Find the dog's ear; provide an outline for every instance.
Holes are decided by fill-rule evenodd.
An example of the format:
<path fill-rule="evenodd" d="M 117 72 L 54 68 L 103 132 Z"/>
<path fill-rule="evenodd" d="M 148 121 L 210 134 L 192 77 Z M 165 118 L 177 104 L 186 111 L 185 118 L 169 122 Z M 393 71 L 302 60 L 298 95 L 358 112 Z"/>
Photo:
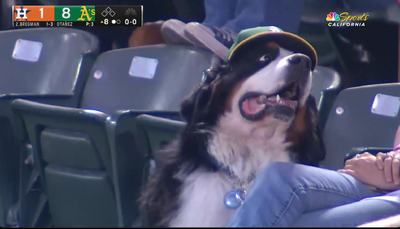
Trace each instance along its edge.
<path fill-rule="evenodd" d="M 318 110 L 316 104 L 315 98 L 311 95 L 307 98 L 305 105 L 301 108 L 299 110 L 288 133 L 287 138 L 288 141 L 293 143 L 291 147 L 291 152 L 295 153 L 297 158 L 296 159 L 298 163 L 316 166 L 321 161 L 326 157 L 326 151 L 321 129 L 318 122 Z"/>
<path fill-rule="evenodd" d="M 227 65 L 216 65 L 203 73 L 202 82 L 193 90 L 192 94 L 183 101 L 181 105 L 181 114 L 184 120 L 190 125 L 195 125 L 203 122 L 205 118 L 209 115 L 212 99 L 218 91 L 222 77 L 230 71 L 230 67 Z"/>
<path fill-rule="evenodd" d="M 210 99 L 211 95 L 211 90 L 210 85 L 204 84 L 204 82 L 202 82 L 192 93 L 190 96 L 183 100 L 183 101 L 181 105 L 181 114 L 183 118 L 188 124 L 197 123 L 201 118 L 203 112 L 204 114 L 204 109 L 207 105 Z"/>
<path fill-rule="evenodd" d="M 212 95 L 212 91 L 215 84 L 215 81 L 218 76 L 221 67 L 217 65 L 216 67 L 208 69 L 207 71 L 203 72 L 202 79 L 200 83 L 192 92 L 186 99 L 184 99 L 181 105 L 181 114 L 184 120 L 189 124 L 195 124 L 201 121 L 202 118 L 207 111 L 206 107 L 209 105 Z"/>

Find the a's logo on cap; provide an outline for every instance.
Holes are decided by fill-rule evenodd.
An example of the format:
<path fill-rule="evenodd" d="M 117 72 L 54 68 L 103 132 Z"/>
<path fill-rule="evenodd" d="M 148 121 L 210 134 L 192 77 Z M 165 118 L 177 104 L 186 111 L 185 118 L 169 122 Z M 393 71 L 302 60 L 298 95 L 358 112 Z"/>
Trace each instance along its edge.
<path fill-rule="evenodd" d="M 269 32 L 282 32 L 282 30 L 277 27 L 273 26 L 269 26 L 268 29 Z"/>

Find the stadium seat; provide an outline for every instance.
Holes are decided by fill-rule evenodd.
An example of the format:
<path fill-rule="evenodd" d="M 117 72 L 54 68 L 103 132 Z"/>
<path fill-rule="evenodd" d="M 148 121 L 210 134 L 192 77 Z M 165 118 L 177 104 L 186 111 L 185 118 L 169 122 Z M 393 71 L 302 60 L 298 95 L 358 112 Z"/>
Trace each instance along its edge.
<path fill-rule="evenodd" d="M 24 145 L 19 144 L 23 134 L 22 122 L 18 119 L 14 119 L 11 107 L 12 99 L 21 98 L 51 104 L 55 104 L 77 108 L 84 84 L 94 61 L 98 53 L 98 39 L 90 34 L 76 29 L 60 28 L 35 28 L 33 29 L 18 29 L 6 31 L 0 31 L 0 125 L 0 213 L 0 227 L 21 226 L 26 227 L 39 226 L 41 207 L 45 207 L 45 197 L 39 192 L 37 186 L 33 192 L 26 189 L 28 184 L 18 182 L 20 173 L 22 181 L 28 181 L 34 173 L 30 166 L 20 166 L 26 158 L 19 152 L 29 152 L 30 148 L 28 140 Z M 21 196 L 31 201 L 29 210 L 26 206 L 17 204 Z M 38 211 L 34 210 L 37 206 Z"/>
<path fill-rule="evenodd" d="M 0 68 L 2 71 L 0 74 L 0 94 L 56 94 L 67 95 L 72 93 L 76 88 L 76 82 L 81 70 L 79 66 L 84 60 L 85 55 L 90 54 L 97 53 L 98 41 L 94 36 L 80 30 L 64 28 L 36 28 L 34 29 L 26 29 L 3 31 L 0 32 L 0 47 L 2 51 L 0 57 Z M 85 71 L 90 71 L 90 67 Z"/>
<path fill-rule="evenodd" d="M 347 160 L 351 159 L 357 155 L 357 154 L 361 154 L 365 152 L 367 152 L 371 154 L 376 156 L 379 152 L 389 152 L 393 150 L 393 148 L 389 147 L 385 148 L 379 147 L 353 147 L 350 152 L 346 155 L 343 161 L 343 166 Z"/>
<path fill-rule="evenodd" d="M 192 90 L 201 80 L 202 72 L 213 65 L 218 64 L 219 60 L 210 53 L 204 50 L 189 46 L 159 45 L 148 46 L 110 51 L 102 54 L 97 60 L 87 84 L 85 88 L 81 107 L 88 109 L 97 109 L 108 114 L 118 110 L 126 109 L 145 110 L 174 111 L 179 111 L 182 99 L 189 94 Z M 111 95 L 113 101 L 109 101 Z"/>
<path fill-rule="evenodd" d="M 161 148 L 168 144 L 177 137 L 178 133 L 184 128 L 185 122 L 173 120 L 161 117 L 158 117 L 146 114 L 137 116 L 137 123 L 138 131 L 140 135 L 147 139 L 141 143 L 146 143 L 140 147 L 141 151 L 145 154 L 146 158 L 150 159 L 157 158 L 153 153 L 155 153 Z M 146 171 L 145 172 L 145 180 L 147 176 L 146 172 L 151 171 L 152 170 L 148 167 L 150 170 Z M 152 164 L 154 165 L 158 163 Z"/>
<path fill-rule="evenodd" d="M 343 165 L 343 161 L 348 153 L 350 153 L 354 147 L 368 147 L 391 148 L 393 144 L 393 139 L 400 122 L 399 110 L 400 106 L 400 83 L 395 83 L 391 84 L 384 84 L 372 85 L 350 88 L 344 90 L 340 92 L 330 112 L 324 131 L 324 135 L 327 151 L 326 159 L 322 163 L 323 166 L 329 169 L 340 169 Z"/>
<path fill-rule="evenodd" d="M 187 125 L 183 122 L 160 117 L 158 117 L 146 114 L 142 114 L 137 117 L 137 135 L 143 137 L 138 146 L 140 150 L 145 156 L 145 165 L 143 168 L 143 184 L 147 182 L 148 176 L 155 170 L 157 162 L 159 158 L 157 154 L 158 150 L 168 144 L 177 137 L 180 131 Z M 142 226 L 145 227 L 148 225 L 145 211 L 144 213 L 143 211 L 141 220 Z"/>
<path fill-rule="evenodd" d="M 13 14 L 12 9 L 11 11 L 13 5 L 20 5 L 22 1 L 23 0 L 4 0 L 0 2 L 0 30 L 11 29 L 13 26 Z"/>
<path fill-rule="evenodd" d="M 304 0 L 304 7 L 302 15 L 298 34 L 303 38 L 309 42 L 316 50 L 318 55 L 318 61 L 320 65 L 327 66 L 331 66 L 338 61 L 338 55 L 334 45 L 330 38 L 329 27 L 327 26 L 326 17 L 329 12 L 342 12 L 344 8 L 342 0 L 328 0 L 322 2 L 318 0 Z"/>
<path fill-rule="evenodd" d="M 218 59 L 208 52 L 192 47 L 180 46 L 157 45 L 142 47 L 121 49 L 103 53 L 96 60 L 85 87 L 80 109 L 69 108 L 48 105 L 22 100 L 14 100 L 13 107 L 16 115 L 24 120 L 28 135 L 32 142 L 34 158 L 36 158 L 44 187 L 49 198 L 49 203 L 53 221 L 56 227 L 111 227 L 120 226 L 127 227 L 140 225 L 140 215 L 137 204 L 137 195 L 141 186 L 144 161 L 143 155 L 137 152 L 136 125 L 136 116 L 145 113 L 179 120 L 179 107 L 182 100 L 201 79 L 202 72 L 212 66 Z"/>
<path fill-rule="evenodd" d="M 334 89 L 338 90 L 340 88 L 341 84 L 341 79 L 339 74 L 334 70 L 330 68 L 321 66 L 317 66 L 313 74 L 311 92 L 311 94 L 315 97 L 316 101 L 320 101 L 324 90 L 330 90 Z"/>
<path fill-rule="evenodd" d="M 313 74 L 311 93 L 315 98 L 318 104 L 317 105 L 319 112 L 319 120 L 320 126 L 323 130 L 328 115 L 330 110 L 337 95 L 341 89 L 342 85 L 341 84 L 341 78 L 339 74 L 334 70 L 330 68 L 321 66 L 317 66 Z"/>

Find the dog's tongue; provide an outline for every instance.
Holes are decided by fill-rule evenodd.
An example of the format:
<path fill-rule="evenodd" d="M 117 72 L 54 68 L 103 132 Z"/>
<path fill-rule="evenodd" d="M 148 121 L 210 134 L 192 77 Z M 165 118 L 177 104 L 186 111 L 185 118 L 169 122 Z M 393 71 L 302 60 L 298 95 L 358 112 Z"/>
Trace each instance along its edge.
<path fill-rule="evenodd" d="M 266 104 L 258 104 L 257 102 L 258 98 L 256 97 L 252 98 L 249 98 L 245 100 L 242 104 L 242 109 L 245 113 L 250 114 L 256 114 L 264 109 L 265 105 Z"/>

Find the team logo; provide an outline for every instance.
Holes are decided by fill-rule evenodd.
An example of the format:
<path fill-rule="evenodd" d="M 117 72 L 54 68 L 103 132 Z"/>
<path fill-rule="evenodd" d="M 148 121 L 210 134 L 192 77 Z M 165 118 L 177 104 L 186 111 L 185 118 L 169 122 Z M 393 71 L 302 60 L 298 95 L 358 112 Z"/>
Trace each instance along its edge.
<path fill-rule="evenodd" d="M 326 20 L 327 21 L 340 21 L 340 19 L 339 15 L 335 12 L 331 12 L 331 13 L 327 15 Z"/>
<path fill-rule="evenodd" d="M 335 12 L 329 12 L 331 13 L 327 14 L 326 21 L 328 21 L 328 26 L 331 27 L 344 27 L 342 26 L 351 27 L 364 27 L 365 23 L 368 19 L 370 15 L 366 13 L 357 15 L 351 15 L 347 12 L 343 12 L 339 14 Z"/>
<path fill-rule="evenodd" d="M 23 6 L 21 6 L 18 10 L 18 8 L 13 11 L 17 14 L 16 21 L 18 21 L 20 19 L 25 19 L 27 22 L 28 18 L 27 15 L 31 10 L 26 9 L 28 8 L 23 8 Z"/>
<path fill-rule="evenodd" d="M 85 7 L 87 6 L 82 6 L 81 9 L 81 14 L 80 18 L 76 19 L 79 21 L 91 21 L 93 17 L 95 14 L 95 9 L 91 9 L 89 10 Z M 89 13 L 90 11 L 90 15 Z"/>

